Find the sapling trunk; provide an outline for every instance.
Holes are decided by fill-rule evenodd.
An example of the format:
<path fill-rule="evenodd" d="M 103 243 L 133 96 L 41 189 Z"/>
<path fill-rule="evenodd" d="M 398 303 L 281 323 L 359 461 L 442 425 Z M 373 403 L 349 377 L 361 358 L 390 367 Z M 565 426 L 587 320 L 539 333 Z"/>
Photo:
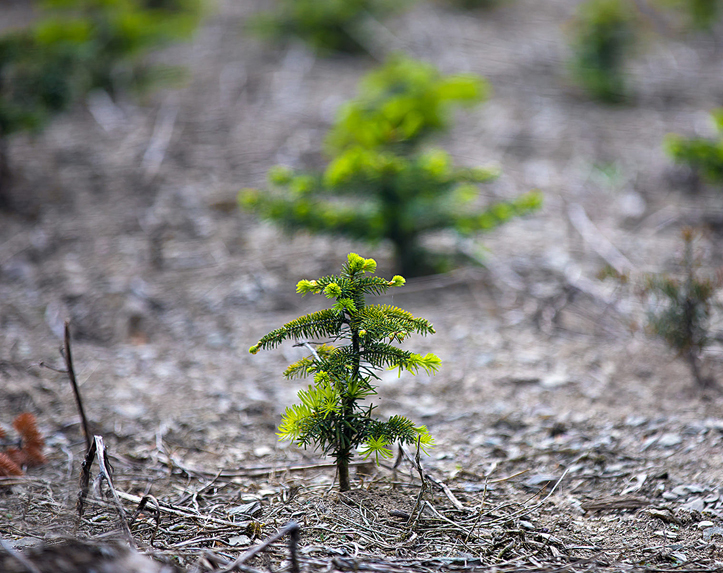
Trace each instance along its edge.
<path fill-rule="evenodd" d="M 683 355 L 689 366 L 692 374 L 697 384 L 701 388 L 706 388 L 712 384 L 710 379 L 704 376 L 701 371 L 700 364 L 700 360 L 697 352 L 692 350 L 687 350 Z"/>
<path fill-rule="evenodd" d="M 347 452 L 343 455 L 338 456 L 336 460 L 337 469 L 339 481 L 339 491 L 344 492 L 350 490 L 349 467 L 349 458 L 350 452 Z"/>

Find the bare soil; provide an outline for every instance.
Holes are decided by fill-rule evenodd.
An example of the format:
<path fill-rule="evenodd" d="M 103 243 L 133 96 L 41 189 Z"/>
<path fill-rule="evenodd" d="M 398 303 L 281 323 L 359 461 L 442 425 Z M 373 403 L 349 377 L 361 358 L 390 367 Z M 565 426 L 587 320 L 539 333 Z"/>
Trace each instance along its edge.
<path fill-rule="evenodd" d="M 417 470 L 412 464 L 358 467 L 352 493 L 336 494 L 329 460 L 277 440 L 276 426 L 301 384 L 283 381 L 281 370 L 304 352 L 290 345 L 251 357 L 246 349 L 271 329 L 325 303 L 294 294 L 296 281 L 337 271 L 349 250 L 377 258 L 381 275 L 394 275 L 389 248 L 307 235 L 288 236 L 236 209 L 235 196 L 241 187 L 262 186 L 267 169 L 278 162 L 301 168 L 321 164 L 320 144 L 339 104 L 354 95 L 358 79 L 376 64 L 373 58 L 318 59 L 297 44 L 282 49 L 263 45 L 243 32 L 245 17 L 271 3 L 220 1 L 192 43 L 170 49 L 158 58 L 190 70 L 184 87 L 111 104 L 101 94 L 36 137 L 18 136 L 11 141 L 16 213 L 0 213 L 0 421 L 5 428 L 23 410 L 35 413 L 47 443 L 48 464 L 28 471 L 28 477 L 0 482 L 0 534 L 18 549 L 71 536 L 99 543 L 124 534 L 106 484 L 90 490 L 82 521 L 75 511 L 84 441 L 72 392 L 58 351 L 66 318 L 72 324 L 76 368 L 93 433 L 103 436 L 114 471 L 114 484 L 128 517 L 147 492 L 155 496 L 130 528 L 140 551 L 192 571 L 218 570 L 293 518 L 301 525 L 301 569 L 320 570 L 721 570 L 723 562 L 723 396 L 697 390 L 684 363 L 644 332 L 645 308 L 634 287 L 645 272 L 678 272 L 684 225 L 706 226 L 697 244 L 706 272 L 720 267 L 723 196 L 670 165 L 660 146 L 665 133 L 714 134 L 706 113 L 722 103 L 723 58 L 714 36 L 666 34 L 650 40 L 629 65 L 635 100 L 625 106 L 603 107 L 586 99 L 567 79 L 565 31 L 577 1 L 516 0 L 491 11 L 466 13 L 424 2 L 369 36 L 373 53 L 402 49 L 449 72 L 470 71 L 487 77 L 495 91 L 488 103 L 459 116 L 456 128 L 440 142 L 463 165 L 499 163 L 504 175 L 483 190 L 491 198 L 511 197 L 536 186 L 546 194 L 544 210 L 477 239 L 471 248 L 486 251 L 487 269 L 470 266 L 448 275 L 413 280 L 387 300 L 433 322 L 437 335 L 409 342 L 410 349 L 439 354 L 444 366 L 436 377 L 385 374 L 380 382 L 379 414 L 401 413 L 428 426 L 438 445 L 420 462 L 430 477 L 423 496 Z M 604 238 L 617 248 L 635 283 L 626 288 L 598 277 L 613 255 Z M 290 567 L 283 541 L 242 566 L 278 570 Z M 723 379 L 723 351 L 714 343 L 703 358 L 706 371 Z M 429 238 L 438 248 L 451 248 L 455 238 L 443 235 Z M 582 237 L 579 214 L 584 212 L 594 226 Z"/>

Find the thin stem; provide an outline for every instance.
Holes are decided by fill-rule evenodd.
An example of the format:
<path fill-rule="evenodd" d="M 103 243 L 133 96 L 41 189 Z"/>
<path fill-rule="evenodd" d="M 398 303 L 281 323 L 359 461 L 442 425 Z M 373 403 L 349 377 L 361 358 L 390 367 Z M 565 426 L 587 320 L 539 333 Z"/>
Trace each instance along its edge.
<path fill-rule="evenodd" d="M 71 339 L 69 322 L 67 320 L 64 325 L 64 351 L 63 356 L 66 363 L 66 370 L 72 386 L 80 416 L 86 443 L 86 452 L 90 451 L 92 441 L 88 423 L 78 385 L 76 376 L 73 365 L 71 347 Z"/>

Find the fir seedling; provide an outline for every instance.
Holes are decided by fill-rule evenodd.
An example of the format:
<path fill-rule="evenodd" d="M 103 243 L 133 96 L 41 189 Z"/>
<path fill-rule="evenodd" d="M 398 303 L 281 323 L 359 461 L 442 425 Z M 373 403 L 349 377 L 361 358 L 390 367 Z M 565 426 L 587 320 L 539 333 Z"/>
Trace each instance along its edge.
<path fill-rule="evenodd" d="M 423 449 L 434 443 L 425 426 L 416 426 L 405 417 L 394 415 L 386 421 L 377 420 L 372 416 L 375 405 L 364 405 L 363 401 L 377 394 L 375 383 L 378 371 L 385 368 L 396 368 L 416 373 L 421 369 L 430 374 L 437 371 L 442 361 L 431 352 L 423 356 L 396 347 L 391 343 L 404 341 L 413 334 L 434 334 L 433 326 L 425 319 L 413 317 L 410 313 L 394 306 L 366 304 L 365 295 L 380 295 L 390 288 L 404 286 L 405 279 L 396 275 L 390 280 L 375 276 L 376 262 L 351 252 L 339 275 L 328 276 L 315 280 L 301 280 L 296 291 L 302 294 L 322 294 L 335 301 L 331 308 L 311 313 L 294 320 L 262 337 L 249 351 L 254 354 L 263 349 L 273 349 L 289 338 L 310 349 L 310 355 L 290 365 L 283 374 L 287 379 L 313 375 L 313 384 L 298 393 L 301 403 L 286 409 L 278 434 L 282 440 L 289 440 L 304 448 L 311 446 L 335 458 L 341 492 L 350 489 L 348 466 L 355 450 L 360 447 L 363 457 L 390 458 L 392 444 L 419 444 Z"/>
<path fill-rule="evenodd" d="M 368 34 L 369 23 L 381 20 L 389 15 L 401 11 L 415 0 L 279 0 L 277 10 L 260 14 L 250 21 L 250 29 L 265 38 L 285 42 L 292 38 L 299 38 L 319 54 L 326 55 L 336 52 L 357 53 L 366 51 L 366 43 L 364 39 Z"/>
<path fill-rule="evenodd" d="M 572 26 L 571 48 L 573 53 L 570 67 L 573 79 L 594 98 L 610 103 L 618 103 L 624 100 L 628 94 L 624 65 L 635 43 L 635 29 L 639 24 L 634 3 L 624 0 L 587 0 L 580 5 Z"/>
<path fill-rule="evenodd" d="M 665 138 L 664 148 L 670 157 L 678 164 L 686 165 L 710 184 L 723 184 L 723 108 L 713 111 L 712 116 L 719 134 L 718 139 L 692 138 L 687 138 L 677 134 L 670 134 Z"/>
<path fill-rule="evenodd" d="M 721 277 L 714 279 L 707 277 L 701 278 L 696 270 L 698 264 L 693 251 L 694 236 L 692 230 L 686 229 L 683 234 L 684 246 L 682 279 L 664 275 L 656 275 L 648 278 L 645 291 L 649 297 L 654 297 L 654 308 L 649 312 L 648 326 L 652 333 L 661 338 L 686 361 L 698 386 L 702 388 L 710 387 L 715 384 L 713 379 L 704 375 L 701 370 L 701 354 L 710 341 L 709 332 L 709 325 L 714 297 L 721 284 Z"/>
<path fill-rule="evenodd" d="M 486 204 L 480 200 L 477 184 L 493 180 L 498 174 L 496 169 L 454 167 L 450 155 L 439 149 L 422 147 L 432 135 L 449 128 L 451 107 L 479 102 L 487 88 L 481 79 L 466 75 L 443 76 L 429 65 L 398 57 L 364 79 L 360 97 L 343 107 L 327 138 L 327 150 L 332 160 L 323 172 L 296 173 L 285 167 L 276 167 L 269 172 L 268 187 L 265 191 L 245 189 L 239 195 L 240 205 L 289 229 L 345 236 L 373 243 L 388 240 L 394 247 L 397 270 L 408 277 L 448 270 L 451 258 L 433 254 L 421 246 L 423 237 L 434 231 L 451 230 L 464 235 L 491 230 L 510 219 L 536 210 L 541 205 L 541 194 L 533 192 L 509 201 Z"/>

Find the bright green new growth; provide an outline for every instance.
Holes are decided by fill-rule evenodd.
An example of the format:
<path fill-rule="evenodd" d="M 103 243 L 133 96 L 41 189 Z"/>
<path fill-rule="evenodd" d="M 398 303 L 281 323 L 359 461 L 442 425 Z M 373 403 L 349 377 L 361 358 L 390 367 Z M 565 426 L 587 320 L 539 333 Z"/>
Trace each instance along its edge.
<path fill-rule="evenodd" d="M 395 443 L 416 445 L 424 448 L 434 444 L 425 426 L 416 426 L 406 418 L 396 415 L 383 422 L 372 417 L 374 406 L 360 404 L 365 399 L 378 394 L 373 380 L 379 379 L 375 372 L 387 368 L 398 368 L 415 374 L 421 369 L 430 374 L 437 371 L 442 361 L 431 352 L 424 356 L 394 347 L 391 343 L 404 341 L 413 334 L 430 335 L 435 331 L 429 322 L 392 305 L 366 305 L 365 296 L 382 294 L 390 288 L 404 286 L 404 277 L 396 276 L 390 280 L 375 276 L 376 262 L 351 252 L 339 275 L 300 281 L 296 290 L 301 294 L 322 294 L 335 301 L 331 308 L 308 314 L 292 321 L 262 337 L 249 351 L 254 354 L 263 349 L 273 349 L 290 338 L 311 349 L 310 355 L 290 365 L 284 372 L 286 378 L 313 376 L 313 384 L 298 393 L 301 403 L 286 409 L 279 431 L 280 439 L 292 441 L 302 447 L 313 446 L 336 459 L 341 492 L 349 489 L 348 465 L 355 449 L 361 448 L 363 457 L 392 457 L 390 446 Z M 329 340 L 312 349 L 313 339 Z"/>
<path fill-rule="evenodd" d="M 277 11 L 259 14 L 251 22 L 250 28 L 263 36 L 280 41 L 285 41 L 292 37 L 301 39 L 317 52 L 323 54 L 338 52 L 357 53 L 367 50 L 362 39 L 369 34 L 365 29 L 365 23 L 381 19 L 390 14 L 400 11 L 415 0 L 279 0 Z"/>
<path fill-rule="evenodd" d="M 700 365 L 702 352 L 709 342 L 708 333 L 712 302 L 721 282 L 706 278 L 698 278 L 695 267 L 696 263 L 693 251 L 693 233 L 687 229 L 683 234 L 685 249 L 683 257 L 684 275 L 681 280 L 665 275 L 658 275 L 647 278 L 646 293 L 658 296 L 658 305 L 648 315 L 648 326 L 655 335 L 661 338 L 686 361 L 697 384 L 702 388 L 714 385 L 714 381 L 702 374 Z"/>
<path fill-rule="evenodd" d="M 701 138 L 686 138 L 677 134 L 670 134 L 665 138 L 664 147 L 666 151 L 676 163 L 688 165 L 692 169 L 700 174 L 707 181 L 714 184 L 723 183 L 723 109 L 717 109 L 712 115 L 719 133 L 718 139 L 712 140 Z"/>
<path fill-rule="evenodd" d="M 485 100 L 490 92 L 489 84 L 479 77 L 471 74 L 460 74 L 444 76 L 432 65 L 404 57 L 394 56 L 384 65 L 368 74 L 361 82 L 359 96 L 341 107 L 336 120 L 327 137 L 327 151 L 332 157 L 357 146 L 367 149 L 387 148 L 402 152 L 414 152 L 428 135 L 445 131 L 450 127 L 452 109 L 459 106 L 471 107 Z"/>
<path fill-rule="evenodd" d="M 635 42 L 635 29 L 639 24 L 634 3 L 627 0 L 586 0 L 579 7 L 572 29 L 571 47 L 573 53 L 570 67 L 573 78 L 591 95 L 597 99 L 610 103 L 617 103 L 624 100 L 628 92 L 625 79 L 624 64 Z"/>
<path fill-rule="evenodd" d="M 292 230 L 303 229 L 318 233 L 347 236 L 373 243 L 388 239 L 394 247 L 397 267 L 405 276 L 416 276 L 447 269 L 450 261 L 445 257 L 436 257 L 421 246 L 421 237 L 438 230 L 453 230 L 462 235 L 491 230 L 513 217 L 535 211 L 541 204 L 541 194 L 532 192 L 510 201 L 480 205 L 477 184 L 495 179 L 497 169 L 455 167 L 447 153 L 438 149 L 421 149 L 422 141 L 449 127 L 451 107 L 480 102 L 489 89 L 481 79 L 469 75 L 443 76 L 432 66 L 404 58 L 396 58 L 364 79 L 359 98 L 343 106 L 327 138 L 327 148 L 331 161 L 322 173 L 295 173 L 284 167 L 276 167 L 269 172 L 269 187 L 266 191 L 244 190 L 239 195 L 240 205 Z"/>

